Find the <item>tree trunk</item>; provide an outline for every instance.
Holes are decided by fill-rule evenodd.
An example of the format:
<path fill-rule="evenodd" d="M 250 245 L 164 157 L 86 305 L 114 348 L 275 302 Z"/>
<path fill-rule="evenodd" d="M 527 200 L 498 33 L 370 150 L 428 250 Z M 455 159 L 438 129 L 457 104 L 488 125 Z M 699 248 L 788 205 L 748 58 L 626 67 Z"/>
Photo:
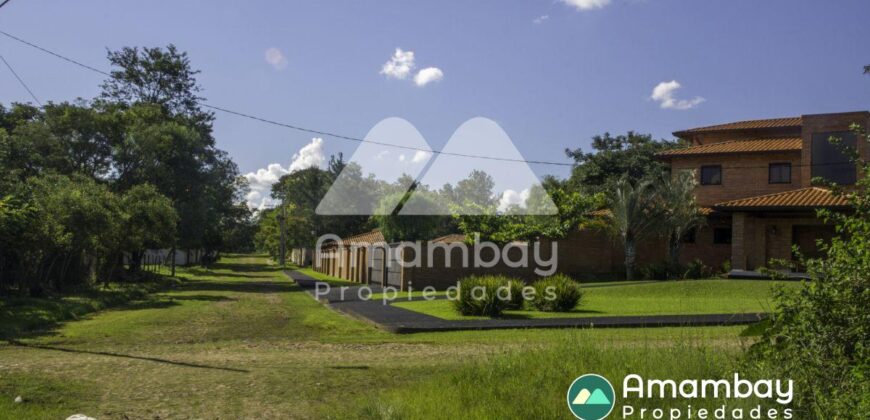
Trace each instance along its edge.
<path fill-rule="evenodd" d="M 139 251 L 132 251 L 130 254 L 129 266 L 128 271 L 131 273 L 135 273 L 140 271 L 141 269 L 143 253 Z"/>
<path fill-rule="evenodd" d="M 669 270 L 677 270 L 680 266 L 680 262 L 679 260 L 681 252 L 682 242 L 682 238 L 676 235 L 672 235 L 669 242 Z M 675 272 L 671 274 L 677 274 Z"/>
<path fill-rule="evenodd" d="M 171 275 L 173 278 L 176 274 L 176 250 L 174 246 L 173 246 L 170 252 L 171 264 Z"/>
<path fill-rule="evenodd" d="M 625 258 L 626 280 L 634 280 L 634 269 L 636 258 L 636 245 L 634 240 L 627 239 L 624 244 L 625 252 Z"/>

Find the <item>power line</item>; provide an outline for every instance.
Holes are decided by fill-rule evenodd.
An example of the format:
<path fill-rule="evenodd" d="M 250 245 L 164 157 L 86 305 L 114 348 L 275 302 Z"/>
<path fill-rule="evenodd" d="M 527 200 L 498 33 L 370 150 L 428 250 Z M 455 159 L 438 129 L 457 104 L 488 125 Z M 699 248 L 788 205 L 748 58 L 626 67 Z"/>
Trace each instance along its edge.
<path fill-rule="evenodd" d="M 501 158 L 489 156 L 457 153 L 438 151 L 354 137 L 321 130 L 312 129 L 292 124 L 280 122 L 249 114 L 209 104 L 202 101 L 196 101 L 200 106 L 217 111 L 264 123 L 307 133 L 329 137 L 336 139 L 360 143 L 368 143 L 401 149 L 425 152 L 435 154 L 489 160 L 535 164 L 573 167 L 576 163 L 568 163 L 547 161 Z M 91 66 L 42 47 L 1 30 L 0 34 L 72 64 L 108 77 L 112 77 L 110 73 Z M 750 166 L 729 166 L 721 165 L 722 169 L 759 169 L 768 168 L 770 165 Z M 814 164 L 793 164 L 792 167 L 839 165 L 851 164 L 855 162 L 838 162 L 836 163 Z M 19 78 L 22 84 L 27 88 L 23 81 Z M 11 66 L 7 65 L 12 71 Z"/>
<path fill-rule="evenodd" d="M 0 4 L 0 8 L 1 8 L 11 1 L 12 0 L 6 0 L 1 3 Z"/>
<path fill-rule="evenodd" d="M 574 166 L 570 163 L 493 157 L 489 156 L 438 151 L 355 137 L 340 134 L 326 131 L 307 128 L 292 124 L 284 123 L 209 104 L 201 101 L 196 101 L 200 106 L 217 111 L 253 120 L 302 132 L 329 137 L 336 139 L 361 143 L 368 143 L 407 150 L 420 151 L 428 153 L 461 157 L 521 163 L 562 166 Z M 111 74 L 60 54 L 0 30 L 0 34 L 26 45 L 93 72 L 110 77 Z"/>
<path fill-rule="evenodd" d="M 15 71 L 8 61 L 5 58 L 1 53 L 0 56 L 0 60 L 2 60 L 10 71 L 19 82 L 30 95 L 39 106 L 42 106 L 42 104 L 33 92 L 23 80 Z M 2 4 L 0 4 L 0 7 L 2 7 Z"/>

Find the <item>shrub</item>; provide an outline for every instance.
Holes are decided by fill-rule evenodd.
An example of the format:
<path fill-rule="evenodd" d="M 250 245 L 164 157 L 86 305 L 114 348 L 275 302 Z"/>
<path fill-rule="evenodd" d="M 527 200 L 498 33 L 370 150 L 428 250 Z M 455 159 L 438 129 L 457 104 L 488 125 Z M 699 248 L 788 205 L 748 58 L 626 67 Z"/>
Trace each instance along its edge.
<path fill-rule="evenodd" d="M 644 266 L 641 270 L 641 277 L 646 280 L 666 280 L 672 278 L 672 270 L 668 262 L 658 262 L 660 263 L 655 263 Z"/>
<path fill-rule="evenodd" d="M 488 316 L 499 316 L 503 310 L 511 308 L 516 298 L 516 293 L 512 289 L 522 282 L 503 276 L 471 276 L 460 281 L 457 299 L 452 301 L 455 309 L 463 315 Z M 521 288 L 519 298 L 522 305 Z M 506 296 L 509 292 L 510 296 Z"/>
<path fill-rule="evenodd" d="M 713 276 L 713 270 L 705 265 L 702 261 L 696 259 L 685 266 L 682 277 L 685 279 L 700 279 L 709 278 Z"/>
<path fill-rule="evenodd" d="M 525 282 L 516 279 L 508 279 L 508 286 L 510 293 L 510 299 L 506 308 L 506 309 L 515 310 L 523 309 L 525 301 L 523 294 L 523 290 L 526 286 Z"/>
<path fill-rule="evenodd" d="M 535 291 L 534 297 L 529 301 L 537 310 L 548 312 L 568 312 L 575 308 L 579 303 L 582 297 L 582 292 L 577 282 L 564 274 L 558 274 L 536 281 L 532 286 Z"/>
<path fill-rule="evenodd" d="M 853 208 L 853 212 L 839 213 L 828 210 L 818 210 L 819 216 L 835 224 L 837 234 L 830 243 L 820 246 L 825 256 L 820 259 L 802 259 L 812 280 L 793 290 L 782 289 L 776 296 L 775 309 L 769 326 L 750 354 L 750 366 L 769 376 L 793 379 L 796 392 L 794 406 L 811 418 L 856 418 L 870 410 L 870 324 L 867 310 L 870 306 L 870 230 L 870 163 L 861 163 L 864 175 L 854 192 L 844 195 Z M 866 133 L 860 132 L 861 140 L 870 140 Z"/>

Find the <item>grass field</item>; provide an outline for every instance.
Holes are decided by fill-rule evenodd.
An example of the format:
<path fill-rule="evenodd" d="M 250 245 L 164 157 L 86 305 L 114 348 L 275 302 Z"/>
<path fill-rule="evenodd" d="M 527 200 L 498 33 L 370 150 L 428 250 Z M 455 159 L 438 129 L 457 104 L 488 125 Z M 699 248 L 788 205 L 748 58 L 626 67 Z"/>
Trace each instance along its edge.
<path fill-rule="evenodd" d="M 20 334 L 0 344 L 0 418 L 64 418 L 77 412 L 100 418 L 359 418 L 411 418 L 479 415 L 486 418 L 567 417 L 563 393 L 572 379 L 594 367 L 601 373 L 617 374 L 627 369 L 650 374 L 672 370 L 680 374 L 693 376 L 732 369 L 738 354 L 752 340 L 739 337 L 742 327 L 581 330 L 511 330 L 392 335 L 336 313 L 318 303 L 286 279 L 264 256 L 228 256 L 212 269 L 192 268 L 181 270 L 182 283 L 172 289 L 73 321 L 37 335 Z M 527 407 L 513 410 L 495 407 L 508 400 Z M 464 413 L 457 405 L 461 400 L 468 408 Z M 19 395 L 23 403 L 12 402 Z"/>
<path fill-rule="evenodd" d="M 776 282 L 761 280 L 691 280 L 646 283 L 623 285 L 612 283 L 608 285 L 590 285 L 584 287 L 584 294 L 580 304 L 572 312 L 544 312 L 529 310 L 504 311 L 503 318 L 513 318 L 594 317 L 599 316 L 632 315 L 662 315 L 770 312 L 772 305 L 771 297 L 775 287 L 795 287 L 799 284 L 795 282 Z M 482 319 L 485 317 L 464 316 L 456 312 L 449 300 L 416 301 L 402 302 L 397 300 L 393 305 L 445 319 L 455 320 L 472 319 Z"/>

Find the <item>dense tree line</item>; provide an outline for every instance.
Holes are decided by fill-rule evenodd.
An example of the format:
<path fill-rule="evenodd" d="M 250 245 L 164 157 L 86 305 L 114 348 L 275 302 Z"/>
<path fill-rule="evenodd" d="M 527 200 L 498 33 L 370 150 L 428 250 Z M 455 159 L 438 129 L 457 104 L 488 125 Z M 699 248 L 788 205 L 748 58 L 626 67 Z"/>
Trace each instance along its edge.
<path fill-rule="evenodd" d="M 216 147 L 212 131 L 213 115 L 199 108 L 199 87 L 187 56 L 171 45 L 167 48 L 127 48 L 107 54 L 114 70 L 102 86 L 102 93 L 96 99 L 47 104 L 41 108 L 25 104 L 0 105 L 0 288 L 6 292 L 13 289 L 36 294 L 97 280 L 107 281 L 129 277 L 138 273 L 144 249 L 156 248 L 216 250 L 222 246 L 227 232 L 237 231 L 250 213 L 240 200 L 246 189 L 231 158 Z M 128 255 L 129 265 L 123 268 L 124 255 Z"/>

